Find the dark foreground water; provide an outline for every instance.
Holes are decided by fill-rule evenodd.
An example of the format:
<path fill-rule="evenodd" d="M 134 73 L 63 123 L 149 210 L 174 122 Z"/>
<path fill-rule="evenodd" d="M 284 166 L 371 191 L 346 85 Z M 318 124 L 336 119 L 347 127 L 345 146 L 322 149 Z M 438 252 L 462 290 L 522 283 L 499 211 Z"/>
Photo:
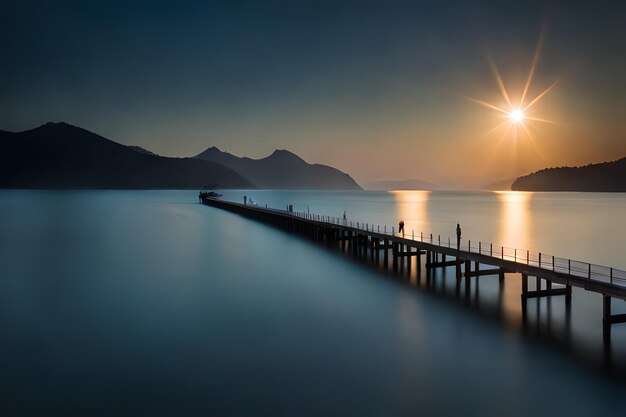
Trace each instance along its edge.
<path fill-rule="evenodd" d="M 157 415 L 174 416 L 245 415 L 339 415 L 390 416 L 484 415 L 555 416 L 623 415 L 626 404 L 624 378 L 619 372 L 626 347 L 626 328 L 614 325 L 612 347 L 608 360 L 602 348 L 600 296 L 575 289 L 569 314 L 559 296 L 529 303 L 529 324 L 520 323 L 519 279 L 508 277 L 503 290 L 496 279 L 481 278 L 468 303 L 453 296 L 453 273 L 437 272 L 429 288 L 357 261 L 344 254 L 227 212 L 199 205 L 195 191 L 96 191 L 74 192 L 0 191 L 0 416 L 70 416 Z M 547 194 L 504 197 L 489 193 L 318 193 L 257 191 L 224 193 L 232 199 L 251 194 L 261 204 L 281 205 L 291 203 L 333 216 L 347 210 L 350 218 L 390 225 L 402 217 L 410 228 L 449 234 L 457 220 L 464 224 L 464 232 L 486 241 L 529 247 L 623 268 L 626 196 L 620 195 Z"/>

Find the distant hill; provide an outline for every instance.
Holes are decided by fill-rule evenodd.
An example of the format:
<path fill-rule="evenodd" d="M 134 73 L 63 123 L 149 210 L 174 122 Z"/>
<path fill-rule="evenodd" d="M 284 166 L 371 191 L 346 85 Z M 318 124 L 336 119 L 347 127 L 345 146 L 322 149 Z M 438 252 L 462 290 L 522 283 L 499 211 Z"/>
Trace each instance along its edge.
<path fill-rule="evenodd" d="M 430 182 L 417 179 L 407 179 L 403 180 L 375 180 L 365 183 L 365 188 L 372 190 L 434 190 L 440 188 L 435 184 Z"/>
<path fill-rule="evenodd" d="M 146 149 L 136 145 L 127 145 L 128 147 L 129 148 L 135 151 L 151 155 L 156 156 L 160 156 Z"/>
<path fill-rule="evenodd" d="M 544 169 L 528 175 L 517 178 L 512 185 L 512 190 L 529 191 L 579 191 L 602 192 L 626 192 L 626 157 L 616 161 L 588 165 L 580 167 L 564 167 Z"/>
<path fill-rule="evenodd" d="M 509 178 L 511 179 L 506 179 L 493 182 L 481 186 L 481 190 L 500 191 L 507 191 L 511 190 L 512 183 L 515 181 L 515 178 Z"/>
<path fill-rule="evenodd" d="M 276 150 L 270 156 L 260 159 L 253 159 L 246 157 L 238 157 L 220 150 L 216 147 L 212 147 L 196 156 L 200 160 L 208 161 L 228 167 L 250 179 L 260 188 L 277 189 L 323 189 L 346 190 L 357 190 L 362 189 L 349 175 L 329 166 L 317 164 L 309 164 L 297 155 L 285 150 Z"/>
<path fill-rule="evenodd" d="M 170 158 L 154 155 L 147 151 L 122 145 L 83 129 L 64 123 L 48 123 L 35 129 L 17 133 L 0 131 L 0 188 L 113 188 L 117 189 L 164 188 L 178 189 L 201 188 L 206 185 L 214 185 L 218 188 L 255 188 L 251 182 L 231 169 L 221 165 L 193 158 Z"/>

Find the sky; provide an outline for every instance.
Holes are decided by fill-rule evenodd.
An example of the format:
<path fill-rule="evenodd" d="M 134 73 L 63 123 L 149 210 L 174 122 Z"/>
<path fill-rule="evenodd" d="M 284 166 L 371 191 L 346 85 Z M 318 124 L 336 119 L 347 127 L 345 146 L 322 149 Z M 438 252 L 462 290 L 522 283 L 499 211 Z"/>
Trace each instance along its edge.
<path fill-rule="evenodd" d="M 0 130 L 23 131 L 50 121 L 62 121 L 82 127 L 121 143 L 137 145 L 166 156 L 192 156 L 213 145 L 240 156 L 265 157 L 275 149 L 288 149 L 312 163 L 330 164 L 352 175 L 359 183 L 380 179 L 421 179 L 452 188 L 472 188 L 551 166 L 580 165 L 626 157 L 626 1 L 281 1 L 58 1 L 0 0 Z M 535 118 L 550 121 L 525 120 L 524 128 L 507 121 L 506 115 L 467 98 L 477 99 L 501 107 L 507 106 L 494 75 L 496 67 L 514 106 L 518 106 L 537 49 L 541 45 L 526 102 L 557 82 L 527 113 Z"/>

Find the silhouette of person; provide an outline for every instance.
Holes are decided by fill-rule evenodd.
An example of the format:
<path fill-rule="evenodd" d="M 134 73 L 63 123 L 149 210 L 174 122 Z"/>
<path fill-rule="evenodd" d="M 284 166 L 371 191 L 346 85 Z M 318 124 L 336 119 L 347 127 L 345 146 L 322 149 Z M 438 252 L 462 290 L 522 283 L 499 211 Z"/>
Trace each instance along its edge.
<path fill-rule="evenodd" d="M 399 233 L 404 233 L 404 221 L 401 220 L 399 223 L 399 230 L 398 228 Z"/>
<path fill-rule="evenodd" d="M 461 236 L 462 232 L 460 225 L 457 223 L 456 229 L 457 243 L 457 249 L 460 249 Z"/>
<path fill-rule="evenodd" d="M 345 221 L 347 219 L 346 212 L 344 209 L 343 216 L 343 220 Z"/>

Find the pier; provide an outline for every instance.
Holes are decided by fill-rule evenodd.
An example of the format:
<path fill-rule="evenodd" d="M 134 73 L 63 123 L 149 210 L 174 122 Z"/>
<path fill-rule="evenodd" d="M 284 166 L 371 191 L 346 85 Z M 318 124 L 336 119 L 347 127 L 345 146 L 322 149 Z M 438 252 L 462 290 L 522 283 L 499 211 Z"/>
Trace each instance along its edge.
<path fill-rule="evenodd" d="M 522 281 L 521 300 L 523 313 L 528 299 L 543 297 L 564 296 L 568 305 L 572 298 L 572 287 L 577 287 L 589 292 L 596 293 L 603 297 L 602 325 L 604 342 L 608 347 L 610 343 L 612 324 L 626 323 L 626 314 L 612 314 L 612 299 L 626 300 L 626 271 L 531 251 L 497 246 L 476 241 L 462 240 L 458 246 L 456 241 L 431 234 L 426 235 L 412 231 L 398 233 L 395 228 L 351 221 L 343 218 L 293 211 L 290 205 L 283 210 L 222 200 L 209 193 L 200 193 L 199 200 L 203 204 L 232 212 L 253 219 L 274 225 L 287 231 L 330 243 L 336 242 L 352 251 L 355 255 L 359 254 L 381 262 L 386 267 L 411 269 L 411 259 L 415 257 L 418 272 L 424 264 L 426 269 L 455 267 L 457 293 L 464 284 L 467 295 L 473 279 L 483 276 L 497 276 L 501 282 L 505 280 L 506 274 L 520 274 Z M 529 290 L 529 282 L 533 278 L 535 282 L 534 289 Z"/>

